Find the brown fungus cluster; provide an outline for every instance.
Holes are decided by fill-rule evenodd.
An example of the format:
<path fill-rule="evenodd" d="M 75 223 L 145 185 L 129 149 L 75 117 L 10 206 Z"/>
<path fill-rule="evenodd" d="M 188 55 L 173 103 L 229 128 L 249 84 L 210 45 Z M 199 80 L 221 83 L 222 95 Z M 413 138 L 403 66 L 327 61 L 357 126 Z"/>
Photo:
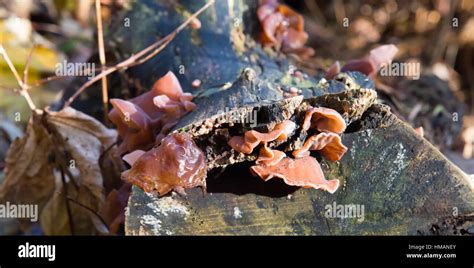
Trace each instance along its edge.
<path fill-rule="evenodd" d="M 145 150 L 150 149 L 154 144 L 158 144 L 178 121 L 182 117 L 195 108 L 195 104 L 191 102 L 193 97 L 191 94 L 183 92 L 178 80 L 172 72 L 168 72 L 165 76 L 156 81 L 151 90 L 139 96 L 129 100 L 111 99 L 110 101 L 114 108 L 109 114 L 110 120 L 117 126 L 118 132 L 122 140 L 119 149 L 120 154 L 140 149 Z"/>
<path fill-rule="evenodd" d="M 323 189 L 331 193 L 335 192 L 339 186 L 339 180 L 326 180 L 319 164 L 317 160 L 309 155 L 309 151 L 313 150 L 319 151 L 321 155 L 330 161 L 338 161 L 348 149 L 342 143 L 339 135 L 345 130 L 346 126 L 345 122 L 341 116 L 337 111 L 328 108 L 320 107 L 315 108 L 310 107 L 306 113 L 302 126 L 302 131 L 314 130 L 316 134 L 308 138 L 302 147 L 293 152 L 294 159 L 286 156 L 284 152 L 267 147 L 269 142 L 278 140 L 285 141 L 290 134 L 295 130 L 295 123 L 289 120 L 286 120 L 276 125 L 273 130 L 268 133 L 260 133 L 254 130 L 246 131 L 243 136 L 234 136 L 227 142 L 233 149 L 241 153 L 250 154 L 259 144 L 263 144 L 259 151 L 259 156 L 255 165 L 251 167 L 251 172 L 266 181 L 275 177 L 281 179 L 288 185 L 310 188 Z"/>
<path fill-rule="evenodd" d="M 122 141 L 119 147 L 120 155 L 129 152 L 122 158 L 131 165 L 131 169 L 122 173 L 122 179 L 140 187 L 148 192 L 157 191 L 161 196 L 172 190 L 182 191 L 184 188 L 205 187 L 205 180 L 207 171 L 204 154 L 196 145 L 189 135 L 176 133 L 166 136 L 172 128 L 187 113 L 195 109 L 195 104 L 191 102 L 193 97 L 191 94 L 183 92 L 178 80 L 172 72 L 168 72 L 165 76 L 157 80 L 150 91 L 130 100 L 110 99 L 114 108 L 109 114 L 110 120 L 116 125 Z"/>
<path fill-rule="evenodd" d="M 206 187 L 206 180 L 207 168 L 204 153 L 196 145 L 189 134 L 184 133 L 173 133 L 163 139 L 160 145 L 142 154 L 132 162 L 132 168 L 122 174 L 122 179 L 140 187 L 147 192 L 151 192 L 156 191 L 162 196 L 173 190 L 181 193 L 185 188 Z"/>
<path fill-rule="evenodd" d="M 296 124 L 289 120 L 288 120 L 276 125 L 272 131 L 268 133 L 262 133 L 252 130 L 246 132 L 243 137 L 239 136 L 235 136 L 230 139 L 228 143 L 234 150 L 247 154 L 252 153 L 253 149 L 261 143 L 264 143 L 276 140 L 286 140 L 290 134 L 294 131 Z"/>
<path fill-rule="evenodd" d="M 308 35 L 304 30 L 304 20 L 302 16 L 288 6 L 283 4 L 279 4 L 277 0 L 263 0 L 257 11 L 257 15 L 261 25 L 262 26 L 261 41 L 264 46 L 274 47 L 277 51 L 281 51 L 285 53 L 298 55 L 300 58 L 304 59 L 314 55 L 314 49 L 305 46 L 308 39 Z"/>
<path fill-rule="evenodd" d="M 162 196 L 173 190 L 183 193 L 185 188 L 206 187 L 207 166 L 204 153 L 194 142 L 190 134 L 178 133 L 167 134 L 183 115 L 196 108 L 192 101 L 192 95 L 184 93 L 176 77 L 170 72 L 155 83 L 152 90 L 128 101 L 117 99 L 111 100 L 114 108 L 108 116 L 116 124 L 122 140 L 121 153 L 130 152 L 122 158 L 131 165 L 131 169 L 126 171 L 122 175 L 123 180 L 138 186 L 147 192 L 157 192 Z M 252 130 L 246 131 L 243 136 L 233 136 L 228 141 L 228 145 L 240 153 L 250 154 L 259 146 L 259 155 L 255 165 L 251 167 L 251 172 L 266 181 L 276 177 L 281 179 L 288 185 L 308 188 L 323 189 L 333 194 L 339 187 L 339 180 L 326 180 L 317 160 L 309 154 L 313 149 L 330 161 L 339 161 L 347 149 L 342 143 L 339 135 L 344 132 L 346 125 L 340 114 L 334 110 L 322 107 L 309 107 L 302 122 L 301 131 L 313 133 L 300 148 L 292 152 L 293 158 L 287 156 L 285 152 L 269 147 L 278 144 L 283 144 L 295 131 L 297 126 L 292 120 L 286 120 L 277 124 L 267 134 Z"/>

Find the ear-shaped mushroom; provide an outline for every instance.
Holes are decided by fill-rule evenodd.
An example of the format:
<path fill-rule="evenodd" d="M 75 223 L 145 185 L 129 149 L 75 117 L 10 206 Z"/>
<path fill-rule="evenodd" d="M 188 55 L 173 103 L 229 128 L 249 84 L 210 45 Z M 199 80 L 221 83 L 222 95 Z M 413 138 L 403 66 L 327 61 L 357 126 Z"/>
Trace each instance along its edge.
<path fill-rule="evenodd" d="M 330 161 L 334 162 L 339 161 L 342 157 L 347 151 L 347 147 L 343 145 L 340 136 L 338 136 L 333 138 L 331 142 L 326 145 L 325 147 L 320 150 L 320 154 L 324 157 Z"/>
<path fill-rule="evenodd" d="M 362 58 L 364 59 L 349 60 L 341 69 L 342 72 L 353 71 L 357 71 L 362 73 L 368 76 L 373 74 L 377 72 L 376 66 L 367 58 Z"/>
<path fill-rule="evenodd" d="M 304 31 L 304 21 L 303 16 L 299 14 L 288 6 L 283 4 L 278 4 L 276 10 L 278 12 L 284 16 L 285 20 L 285 26 L 287 26 L 291 29 L 293 29 L 296 31 L 300 32 Z"/>
<path fill-rule="evenodd" d="M 281 141 L 286 140 L 288 137 L 294 130 L 296 126 L 295 123 L 289 120 L 286 120 L 276 125 L 272 131 L 268 133 L 262 133 L 252 130 L 245 132 L 244 137 L 238 136 L 234 136 L 228 141 L 228 145 L 230 146 L 235 150 L 242 153 L 248 154 L 252 153 L 253 149 L 261 143 L 264 142 L 268 142 L 276 140 Z"/>
<path fill-rule="evenodd" d="M 370 51 L 369 55 L 361 59 L 353 60 L 349 61 L 343 66 L 341 70 L 342 72 L 351 71 L 358 71 L 366 75 L 373 75 L 377 73 L 383 66 L 391 62 L 397 53 L 398 49 L 395 45 L 391 44 L 383 45 L 375 48 Z"/>
<path fill-rule="evenodd" d="M 342 144 L 340 136 L 334 133 L 327 133 L 323 132 L 316 135 L 312 136 L 306 140 L 304 144 L 301 148 L 296 150 L 292 153 L 295 158 L 299 158 L 304 157 L 309 155 L 309 150 L 318 150 L 324 157 L 333 162 L 338 161 L 344 155 L 348 148 Z"/>
<path fill-rule="evenodd" d="M 169 98 L 173 100 L 178 101 L 180 96 L 183 95 L 183 92 L 180 84 L 179 81 L 173 72 L 169 71 L 168 73 L 156 81 L 152 88 L 152 92 L 153 91 L 155 96 L 161 95 L 165 95 L 169 97 Z"/>
<path fill-rule="evenodd" d="M 304 46 L 308 39 L 308 35 L 304 30 L 304 20 L 302 16 L 286 5 L 280 4 L 276 1 L 266 1 L 257 9 L 257 15 L 262 27 L 261 41 L 263 45 L 275 47 L 277 50 L 281 50 L 286 53 L 292 53 L 304 58 L 314 55 L 314 49 Z"/>
<path fill-rule="evenodd" d="M 263 147 L 260 150 L 258 159 L 256 160 L 256 164 L 258 165 L 271 166 L 278 164 L 282 159 L 286 157 L 286 155 L 284 152 L 277 150 L 273 150 L 269 148 L 268 147 L 266 143 L 265 143 Z"/>
<path fill-rule="evenodd" d="M 195 104 L 191 102 L 193 94 L 183 93 L 179 82 L 173 72 L 169 72 L 154 83 L 153 89 L 128 101 L 117 99 L 112 99 L 111 102 L 114 107 L 109 114 L 109 118 L 118 128 L 119 134 L 123 141 L 120 147 L 120 153 L 131 152 L 137 149 L 149 149 L 155 142 L 159 143 L 164 136 L 168 133 L 181 117 L 195 108 Z"/>
<path fill-rule="evenodd" d="M 152 118 L 156 118 L 160 116 L 162 112 L 154 103 L 154 98 L 158 96 L 163 95 L 173 100 L 179 101 L 179 98 L 183 93 L 182 89 L 177 78 L 172 72 L 168 72 L 166 75 L 158 79 L 153 86 L 151 90 L 127 101 L 132 102 L 143 110 Z"/>
<path fill-rule="evenodd" d="M 398 48 L 394 45 L 392 44 L 388 44 L 386 45 L 378 46 L 370 51 L 369 56 L 368 56 L 370 60 L 374 65 L 375 66 L 377 71 L 383 66 L 391 62 L 398 52 Z"/>
<path fill-rule="evenodd" d="M 162 140 L 160 146 L 156 147 L 145 153 L 136 160 L 130 169 L 122 174 L 122 179 L 140 187 L 147 192 L 157 191 L 162 196 L 175 188 L 192 188 L 200 186 L 205 188 L 206 184 L 205 180 L 207 169 L 204 154 L 196 145 L 189 134 L 173 133 Z"/>
<path fill-rule="evenodd" d="M 277 30 L 279 29 L 280 25 L 284 19 L 283 15 L 279 13 L 272 13 L 268 15 L 261 21 L 263 28 L 263 34 L 261 40 L 263 44 L 273 44 L 278 45 L 279 42 L 278 39 L 279 38 Z"/>
<path fill-rule="evenodd" d="M 346 125 L 345 121 L 339 113 L 333 109 L 321 107 L 314 107 L 307 110 L 302 127 L 302 129 L 306 131 L 311 127 L 316 129 L 322 132 L 332 132 L 340 134 L 345 131 Z"/>
<path fill-rule="evenodd" d="M 292 159 L 287 157 L 282 159 L 277 165 L 270 166 L 258 165 L 251 167 L 251 171 L 265 181 L 267 181 L 275 177 L 283 179 L 286 184 L 301 187 L 319 189 L 323 189 L 331 193 L 335 192 L 339 186 L 339 180 L 332 180 L 328 181 L 326 180 L 319 164 L 316 159 L 310 156 L 306 156 L 298 159 Z"/>
<path fill-rule="evenodd" d="M 113 123 L 117 122 L 117 124 L 123 124 L 137 132 L 146 127 L 147 124 L 149 124 L 149 120 L 148 116 L 142 109 L 131 102 L 119 99 L 109 99 L 112 105 L 116 111 L 110 118 Z"/>
<path fill-rule="evenodd" d="M 114 108 L 109 115 L 111 122 L 117 126 L 118 133 L 124 140 L 120 145 L 118 149 L 120 154 L 139 148 L 146 148 L 154 141 L 153 128 L 151 120 L 148 116 L 142 109 L 131 102 L 118 99 L 111 99 L 110 101 Z"/>

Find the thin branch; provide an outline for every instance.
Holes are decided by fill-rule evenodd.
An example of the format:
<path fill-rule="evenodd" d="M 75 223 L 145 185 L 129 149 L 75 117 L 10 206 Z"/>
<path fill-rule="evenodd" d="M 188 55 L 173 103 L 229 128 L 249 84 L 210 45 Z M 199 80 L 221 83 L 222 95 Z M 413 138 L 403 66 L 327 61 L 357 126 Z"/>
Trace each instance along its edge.
<path fill-rule="evenodd" d="M 100 0 L 95 0 L 96 11 L 97 25 L 97 34 L 99 54 L 100 62 L 102 67 L 106 66 L 106 61 L 104 45 L 103 30 L 102 20 L 101 5 Z M 107 118 L 108 110 L 108 93 L 107 78 L 104 76 L 102 79 L 102 96 L 104 111 L 104 120 L 106 123 L 108 116 Z"/>
<path fill-rule="evenodd" d="M 167 44 L 173 40 L 175 36 L 179 33 L 188 25 L 198 16 L 213 4 L 215 3 L 215 0 L 211 0 L 193 14 L 184 22 L 179 26 L 172 32 L 163 38 L 159 40 L 153 44 L 142 50 L 138 53 L 119 63 L 118 64 L 103 71 L 80 87 L 65 103 L 64 107 L 70 106 L 73 101 L 86 89 L 93 84 L 104 77 L 120 69 L 124 69 L 133 66 L 144 63 L 145 62 L 165 48 Z M 148 55 L 146 54 L 151 53 Z"/>
<path fill-rule="evenodd" d="M 31 110 L 36 110 L 36 107 L 29 94 L 27 91 L 27 86 L 21 79 L 16 69 L 10 59 L 3 46 L 3 45 L 0 44 L 0 54 L 4 59 L 7 63 L 7 64 L 14 75 L 21 89 L 19 92 L 24 97 L 28 104 Z"/>
<path fill-rule="evenodd" d="M 68 76 L 61 76 L 53 75 L 55 76 L 51 76 L 47 77 L 37 80 L 33 83 L 29 85 L 27 85 L 29 89 L 40 86 L 41 85 L 48 82 L 63 79 L 68 78 Z M 92 71 L 97 72 L 98 70 L 101 71 L 108 69 L 110 67 L 104 66 L 99 67 L 101 68 L 87 68 L 83 71 L 86 73 L 91 73 Z"/>
<path fill-rule="evenodd" d="M 34 43 L 30 51 L 28 56 L 24 67 L 23 78 L 22 83 L 23 81 L 23 85 L 27 85 L 27 81 L 29 68 L 30 64 L 31 64 L 32 56 L 36 46 Z"/>
<path fill-rule="evenodd" d="M 16 69 L 11 61 L 4 48 L 3 45 L 0 44 L 0 53 L 3 57 L 7 63 L 7 64 L 12 72 L 14 74 L 15 78 L 20 86 L 21 87 L 23 87 L 23 84 L 21 79 Z"/>
<path fill-rule="evenodd" d="M 52 81 L 66 78 L 68 76 L 51 76 L 41 79 L 38 80 L 33 83 L 34 84 L 29 85 L 29 88 L 33 88 L 41 85 L 48 82 Z"/>
<path fill-rule="evenodd" d="M 101 215 L 99 214 L 91 208 L 69 197 L 65 197 L 68 198 L 66 199 L 74 203 L 90 212 L 90 213 L 100 220 L 103 225 L 107 227 L 108 230 L 109 228 L 109 226 L 108 225 Z"/>

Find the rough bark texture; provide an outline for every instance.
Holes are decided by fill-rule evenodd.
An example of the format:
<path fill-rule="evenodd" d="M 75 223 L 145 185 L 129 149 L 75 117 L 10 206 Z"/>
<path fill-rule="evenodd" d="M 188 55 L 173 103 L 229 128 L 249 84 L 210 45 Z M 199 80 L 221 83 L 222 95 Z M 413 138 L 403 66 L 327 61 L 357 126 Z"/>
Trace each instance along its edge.
<path fill-rule="evenodd" d="M 301 96 L 286 99 L 282 99 L 282 93 L 277 84 L 260 79 L 252 69 L 245 68 L 239 78 L 231 84 L 228 89 L 224 89 L 196 99 L 197 109 L 181 120 L 175 131 L 185 131 L 191 133 L 196 143 L 205 153 L 209 169 L 217 167 L 224 167 L 230 164 L 256 159 L 257 153 L 246 155 L 233 150 L 226 144 L 232 135 L 242 135 L 246 131 L 252 129 L 267 132 L 273 128 L 275 124 L 288 119 L 295 121 L 298 125 L 302 124 L 306 112 L 309 106 L 323 106 L 337 110 L 344 118 L 347 125 L 361 118 L 362 114 L 376 101 L 376 93 L 366 77 L 357 72 L 339 74 L 331 81 L 321 80 L 314 87 L 308 98 Z M 269 143 L 273 146 L 279 146 L 282 151 L 290 151 L 300 147 L 306 139 L 307 132 L 302 133 L 297 130 L 287 141 L 279 144 Z"/>
<path fill-rule="evenodd" d="M 126 233 L 132 235 L 208 235 L 226 234 L 255 235 L 343 235 L 405 235 L 441 233 L 446 234 L 459 234 L 473 224 L 472 216 L 465 216 L 474 212 L 474 199 L 472 181 L 428 142 L 417 135 L 410 126 L 398 119 L 385 108 L 377 105 L 367 111 L 362 121 L 366 128 L 353 133 L 343 134 L 343 143 L 349 147 L 348 153 L 336 164 L 322 160 L 323 170 L 328 179 L 340 179 L 343 186 L 334 194 L 316 190 L 288 187 L 277 181 L 265 183 L 247 173 L 248 165 L 234 166 L 233 170 L 209 181 L 209 193 L 205 195 L 198 189 L 190 190 L 186 198 L 174 195 L 160 198 L 145 193 L 138 188 L 134 188 L 127 212 Z M 365 218 L 361 221 L 356 218 L 338 218 L 326 217 L 326 206 L 334 203 L 345 205 L 350 204 L 364 205 Z M 444 225 L 442 232 L 434 230 Z"/>

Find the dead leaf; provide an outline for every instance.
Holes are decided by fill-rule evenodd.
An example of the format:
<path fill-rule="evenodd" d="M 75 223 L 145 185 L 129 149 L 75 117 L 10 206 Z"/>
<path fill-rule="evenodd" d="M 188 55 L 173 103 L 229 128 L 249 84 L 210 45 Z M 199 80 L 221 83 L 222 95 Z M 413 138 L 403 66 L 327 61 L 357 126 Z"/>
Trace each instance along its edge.
<path fill-rule="evenodd" d="M 67 108 L 58 112 L 35 112 L 31 118 L 24 137 L 14 141 L 7 155 L 4 181 L 0 188 L 0 200 L 6 200 L 17 203 L 38 204 L 40 213 L 40 222 L 45 234 L 70 234 L 73 227 L 74 234 L 92 234 L 96 232 L 90 213 L 86 208 L 96 212 L 100 211 L 105 199 L 105 194 L 103 188 L 103 179 L 99 163 L 99 159 L 103 151 L 112 145 L 117 137 L 116 131 L 107 128 L 93 118 L 71 108 Z M 76 202 L 66 202 L 66 192 L 68 197 Z"/>

